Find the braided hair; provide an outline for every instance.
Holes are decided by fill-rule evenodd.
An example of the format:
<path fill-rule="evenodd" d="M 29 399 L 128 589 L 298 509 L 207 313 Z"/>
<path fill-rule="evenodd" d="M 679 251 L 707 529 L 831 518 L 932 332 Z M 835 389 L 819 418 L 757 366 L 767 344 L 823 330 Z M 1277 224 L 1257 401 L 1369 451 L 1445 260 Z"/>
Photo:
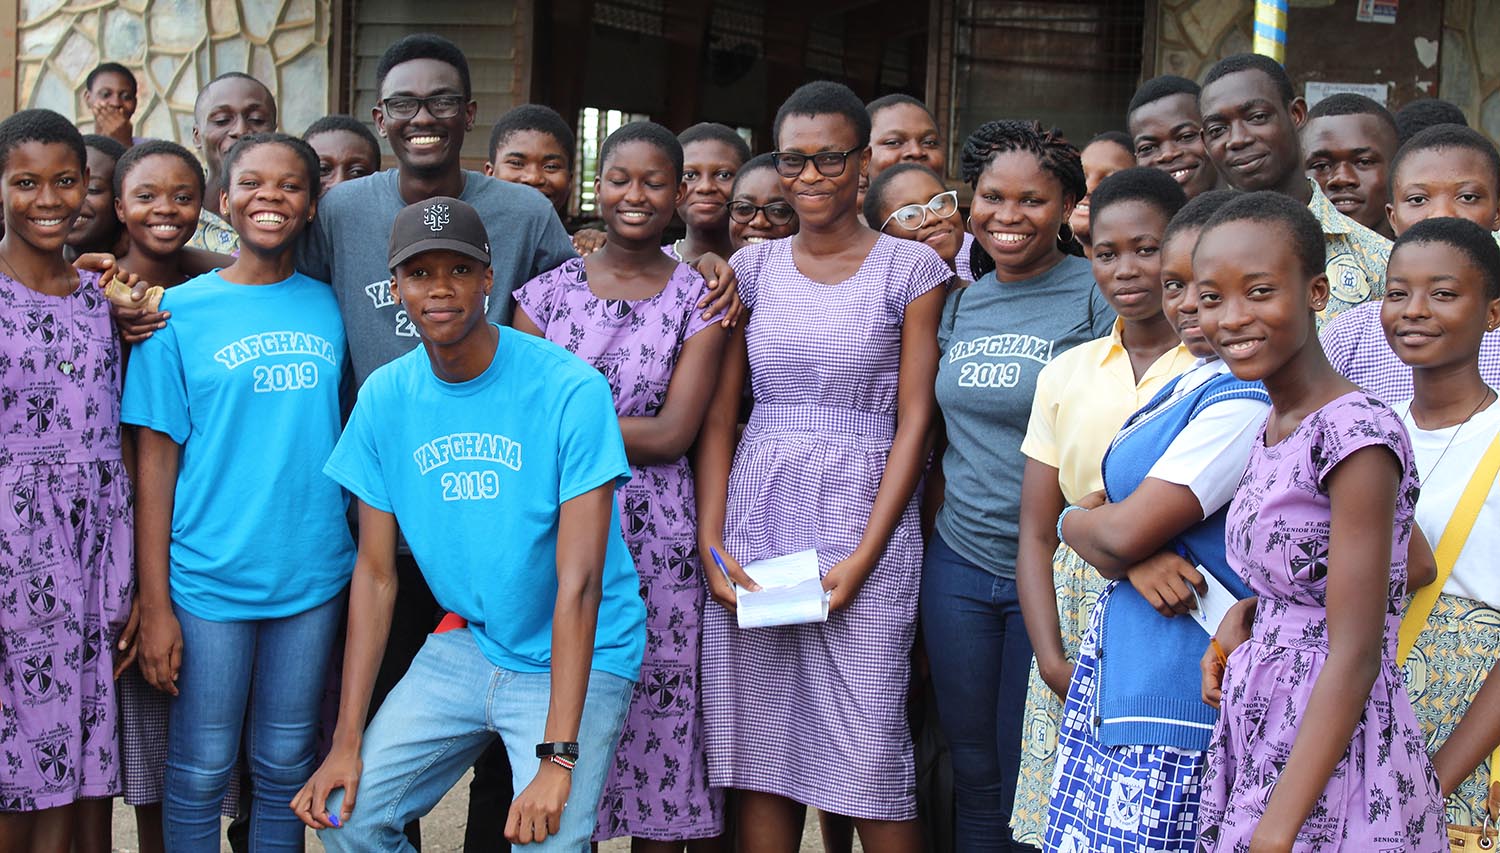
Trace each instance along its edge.
<path fill-rule="evenodd" d="M 986 123 L 974 131 L 965 142 L 960 157 L 960 177 L 973 188 L 977 188 L 977 180 L 999 154 L 1025 150 L 1034 155 L 1043 169 L 1053 175 L 1061 186 L 1064 197 L 1074 203 L 1088 193 L 1080 153 L 1057 128 L 1046 129 L 1037 121 L 995 120 Z M 970 262 L 974 278 L 978 279 L 995 268 L 994 261 L 985 251 L 971 252 Z M 1059 251 L 1082 257 L 1082 250 L 1064 220 L 1057 239 Z"/>

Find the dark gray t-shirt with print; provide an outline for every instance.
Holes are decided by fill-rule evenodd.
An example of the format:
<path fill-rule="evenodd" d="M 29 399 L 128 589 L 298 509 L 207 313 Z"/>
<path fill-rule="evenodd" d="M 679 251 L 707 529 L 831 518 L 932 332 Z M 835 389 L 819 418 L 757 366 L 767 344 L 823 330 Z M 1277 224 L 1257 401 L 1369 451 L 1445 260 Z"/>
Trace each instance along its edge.
<path fill-rule="evenodd" d="M 399 193 L 396 168 L 335 186 L 320 202 L 316 217 L 298 248 L 298 270 L 332 285 L 345 326 L 356 385 L 361 385 L 371 372 L 416 347 L 420 342 L 415 326 L 390 293 L 391 274 L 387 264 L 390 235 L 396 215 L 406 206 Z M 529 280 L 577 255 L 550 202 L 533 188 L 501 181 L 476 172 L 464 171 L 466 182 L 460 199 L 474 207 L 487 227 L 495 283 L 486 311 L 488 318 L 503 325 L 509 322 L 513 305 L 512 292 Z"/>
<path fill-rule="evenodd" d="M 1026 281 L 998 282 L 993 272 L 948 296 L 938 334 L 941 353 L 935 394 L 946 424 L 948 448 L 943 457 L 945 496 L 935 524 L 944 541 L 965 559 L 1001 577 L 1014 578 L 1017 552 L 1021 483 L 1026 460 L 1019 450 L 1027 429 L 1039 371 L 1055 356 L 1081 343 L 1109 334 L 1116 316 L 1098 292 L 1087 260 L 1069 256 L 1049 271 Z"/>

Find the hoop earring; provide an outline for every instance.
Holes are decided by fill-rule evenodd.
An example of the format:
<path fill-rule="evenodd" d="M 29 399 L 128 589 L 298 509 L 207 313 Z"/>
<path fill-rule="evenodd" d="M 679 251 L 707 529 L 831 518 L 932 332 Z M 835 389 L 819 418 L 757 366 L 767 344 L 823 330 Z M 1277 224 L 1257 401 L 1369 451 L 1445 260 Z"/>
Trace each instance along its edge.
<path fill-rule="evenodd" d="M 1076 237 L 1068 222 L 1064 221 L 1059 227 L 1058 236 L 1058 240 L 1065 245 L 1076 241 Z"/>

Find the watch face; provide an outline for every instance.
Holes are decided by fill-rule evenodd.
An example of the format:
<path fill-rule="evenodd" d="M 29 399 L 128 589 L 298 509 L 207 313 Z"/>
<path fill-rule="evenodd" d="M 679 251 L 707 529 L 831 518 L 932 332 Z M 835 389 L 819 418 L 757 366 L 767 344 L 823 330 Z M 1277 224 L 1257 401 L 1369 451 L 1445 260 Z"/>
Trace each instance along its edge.
<path fill-rule="evenodd" d="M 557 755 L 569 758 L 577 758 L 580 752 L 578 742 L 550 742 L 538 744 L 536 748 L 536 757 L 541 758 Z"/>

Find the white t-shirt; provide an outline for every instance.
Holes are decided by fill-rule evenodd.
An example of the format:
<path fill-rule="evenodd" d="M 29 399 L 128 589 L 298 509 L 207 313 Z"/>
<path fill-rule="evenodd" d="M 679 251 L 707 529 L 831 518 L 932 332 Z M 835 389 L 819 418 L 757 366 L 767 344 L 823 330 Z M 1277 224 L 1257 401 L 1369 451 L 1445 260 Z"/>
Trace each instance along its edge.
<path fill-rule="evenodd" d="M 1269 408 L 1269 402 L 1248 398 L 1235 398 L 1213 403 L 1191 420 L 1173 440 L 1167 450 L 1153 465 L 1147 476 L 1189 488 L 1199 500 L 1205 518 L 1227 504 L 1232 497 L 1243 474 Z M 1173 398 L 1184 395 L 1229 369 L 1221 360 L 1201 360 L 1182 376 L 1173 390 Z"/>
<path fill-rule="evenodd" d="M 1421 485 L 1420 496 L 1416 508 L 1416 520 L 1432 547 L 1436 549 L 1461 496 L 1482 457 L 1500 430 L 1500 404 L 1493 403 L 1464 424 L 1436 430 L 1421 430 L 1409 414 L 1411 400 L 1393 406 L 1408 428 Z M 1451 574 L 1441 592 L 1482 602 L 1500 609 L 1500 494 L 1500 486 L 1491 484 L 1488 494 Z"/>

